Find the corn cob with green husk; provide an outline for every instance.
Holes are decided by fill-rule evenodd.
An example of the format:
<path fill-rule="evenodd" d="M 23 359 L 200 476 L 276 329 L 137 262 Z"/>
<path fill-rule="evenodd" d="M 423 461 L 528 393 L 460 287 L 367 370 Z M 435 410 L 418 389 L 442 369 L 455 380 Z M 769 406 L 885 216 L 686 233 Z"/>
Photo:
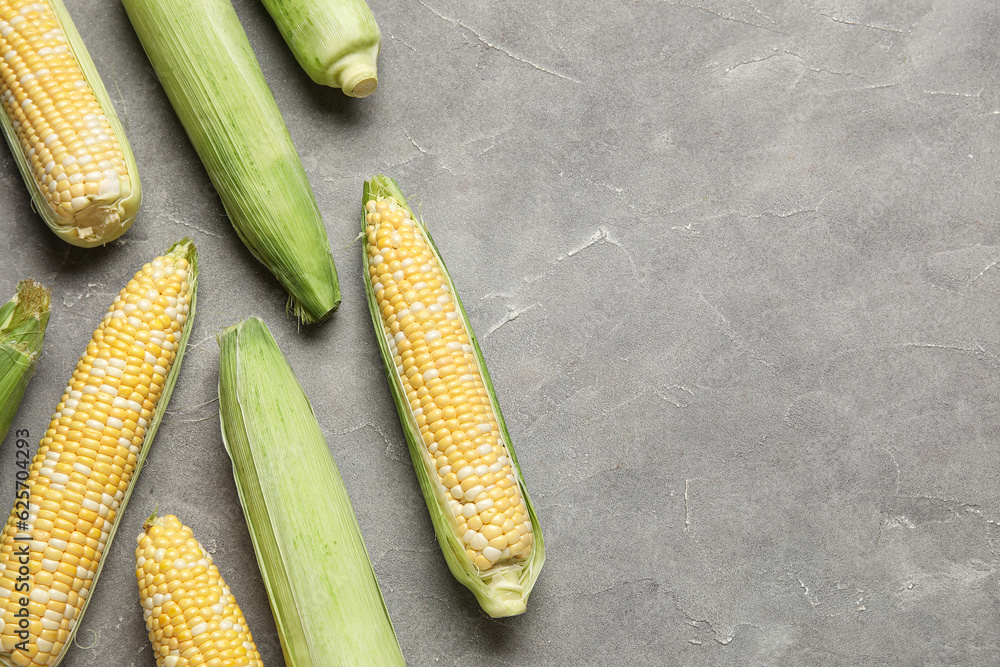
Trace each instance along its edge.
<path fill-rule="evenodd" d="M 57 665 L 68 651 L 101 570 L 102 564 L 172 392 L 193 319 L 197 280 L 197 255 L 192 242 L 185 240 L 173 245 L 166 254 L 143 266 L 117 295 L 79 360 L 28 471 L 18 470 L 17 500 L 4 528 L 0 545 L 0 665 L 40 667 Z"/>
<path fill-rule="evenodd" d="M 0 308 L 0 442 L 2 442 L 10 426 L 30 379 L 35 372 L 50 314 L 50 295 L 48 290 L 34 281 L 26 280 L 19 283 L 14 297 Z"/>
<path fill-rule="evenodd" d="M 240 608 L 210 555 L 194 537 L 192 530 L 173 515 L 158 517 L 154 516 L 147 520 L 137 538 L 135 573 L 145 622 L 158 667 L 176 667 L 202 665 L 217 667 L 264 667 Z"/>
<path fill-rule="evenodd" d="M 89 247 L 111 242 L 130 227 L 139 208 L 142 193 L 131 149 L 94 65 L 61 0 L 4 0 L 0 5 L 0 99 L 4 112 L 0 114 L 0 125 L 31 194 L 35 209 L 56 234 L 73 245 Z"/>
<path fill-rule="evenodd" d="M 405 664 L 347 493 L 309 402 L 290 367 L 264 323 L 252 317 L 223 331 L 221 338 L 219 397 L 223 440 L 233 463 L 235 481 L 287 664 L 291 667 L 391 667 Z"/>
<path fill-rule="evenodd" d="M 352 97 L 365 97 L 374 92 L 378 85 L 376 60 L 381 46 L 380 32 L 373 15 L 364 0 L 262 0 L 277 25 L 300 65 L 316 83 L 342 89 L 345 94 Z"/>
<path fill-rule="evenodd" d="M 363 197 L 363 261 L 366 293 L 384 365 L 436 535 L 453 575 L 474 593 L 484 610 L 494 618 L 524 612 L 529 594 L 544 562 L 542 535 L 479 347 L 446 266 L 423 223 L 414 216 L 394 180 L 380 175 L 365 183 Z"/>
<path fill-rule="evenodd" d="M 166 94 L 205 167 L 240 238 L 252 252 L 276 277 L 289 293 L 289 307 L 302 323 L 314 323 L 329 317 L 340 304 L 340 290 L 326 232 L 313 192 L 284 122 L 230 0 L 123 0 L 123 5 Z"/>

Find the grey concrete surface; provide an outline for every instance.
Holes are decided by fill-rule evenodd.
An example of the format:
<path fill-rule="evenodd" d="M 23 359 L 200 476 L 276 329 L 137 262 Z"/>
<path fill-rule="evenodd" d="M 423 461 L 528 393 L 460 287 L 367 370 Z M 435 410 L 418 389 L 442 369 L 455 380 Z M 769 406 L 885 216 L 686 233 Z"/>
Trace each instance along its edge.
<path fill-rule="evenodd" d="M 241 602 L 267 665 L 282 665 L 282 656 L 219 433 L 216 397 L 218 330 L 252 314 L 267 321 L 310 397 L 347 485 L 408 664 L 501 666 L 1000 665 L 1000 462 L 998 458 L 1000 226 L 996 213 L 1000 122 L 1000 8 L 989 0 L 853 0 L 371 1 L 384 35 L 378 92 L 360 102 L 314 85 L 298 68 L 262 6 L 252 0 L 235 3 L 307 169 L 326 222 L 345 297 L 331 322 L 300 332 L 285 315 L 283 290 L 240 244 L 117 2 L 66 0 L 132 139 L 145 193 L 140 219 L 122 240 L 92 252 L 66 246 L 34 216 L 10 155 L 0 154 L 0 290 L 6 299 L 19 278 L 33 276 L 53 287 L 54 309 L 42 363 L 14 423 L 38 439 L 92 330 L 129 274 L 184 234 L 198 242 L 203 270 L 197 318 L 182 375 L 66 667 L 152 666 L 132 572 L 133 537 L 154 508 L 179 514 L 208 546 Z M 548 560 L 524 616 L 489 620 L 449 574 L 436 545 L 388 391 L 364 300 L 356 235 L 363 178 L 385 171 L 416 196 L 458 285 L 484 349 L 546 538 Z M 0 476 L 14 477 L 12 438 L 0 449 Z"/>

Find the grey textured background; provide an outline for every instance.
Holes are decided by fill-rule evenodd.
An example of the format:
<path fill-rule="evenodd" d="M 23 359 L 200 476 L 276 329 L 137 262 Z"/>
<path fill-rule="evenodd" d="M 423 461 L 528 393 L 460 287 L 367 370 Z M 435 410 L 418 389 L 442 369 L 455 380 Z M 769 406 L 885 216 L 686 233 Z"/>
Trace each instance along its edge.
<path fill-rule="evenodd" d="M 268 666 L 283 662 L 219 433 L 216 398 L 218 330 L 254 313 L 267 321 L 312 400 L 348 488 L 402 646 L 410 665 L 999 665 L 1000 507 L 997 405 L 1000 350 L 995 307 L 1000 290 L 1000 221 L 996 218 L 1000 11 L 993 0 L 612 0 L 594 3 L 559 0 L 371 0 L 384 35 L 378 92 L 360 102 L 313 85 L 297 66 L 266 13 L 255 0 L 235 4 L 306 166 L 326 221 L 345 297 L 332 322 L 301 332 L 285 317 L 283 291 L 238 242 L 119 5 L 111 0 L 67 1 L 134 144 L 145 193 L 140 219 L 123 239 L 95 252 L 69 248 L 35 218 L 10 155 L 0 154 L 0 291 L 6 300 L 18 279 L 32 275 L 53 287 L 54 309 L 42 362 L 14 424 L 38 439 L 92 330 L 129 274 L 181 236 L 191 235 L 202 254 L 199 310 L 181 378 L 66 667 L 152 665 L 133 579 L 133 537 L 154 507 L 180 515 L 209 548 L 236 593 Z M 356 235 L 363 178 L 386 171 L 419 200 L 480 337 L 546 538 L 548 559 L 525 616 L 489 620 L 446 570 L 427 518 L 386 384 L 364 300 Z M 14 476 L 12 436 L 0 451 L 0 475 Z"/>

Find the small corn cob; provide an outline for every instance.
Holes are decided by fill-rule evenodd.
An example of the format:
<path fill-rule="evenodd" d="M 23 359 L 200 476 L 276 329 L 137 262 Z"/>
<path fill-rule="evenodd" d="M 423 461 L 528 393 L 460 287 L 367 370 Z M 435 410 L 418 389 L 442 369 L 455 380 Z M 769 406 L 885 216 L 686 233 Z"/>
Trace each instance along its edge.
<path fill-rule="evenodd" d="M 544 560 L 542 537 L 482 355 L 451 278 L 424 224 L 415 219 L 395 181 L 381 175 L 365 183 L 363 228 L 365 236 L 363 255 L 366 292 L 386 371 L 435 530 L 449 566 L 456 578 L 472 590 L 487 613 L 495 617 L 521 614 Z"/>
<path fill-rule="evenodd" d="M 289 294 L 288 306 L 303 324 L 310 324 L 329 318 L 341 302 L 338 280 L 324 223 L 307 176 L 284 121 L 230 0 L 121 0 L 124 7 L 163 88 L 216 189 L 237 234 L 254 256 L 274 274 Z"/>
<path fill-rule="evenodd" d="M 197 260 L 194 246 L 187 240 L 175 244 L 165 255 L 145 265 L 121 291 L 93 335 L 74 372 L 28 471 L 18 470 L 18 499 L 4 528 L 0 548 L 0 664 L 39 667 L 58 664 L 69 647 L 101 569 L 103 560 L 173 390 L 193 318 L 197 278 Z"/>
<path fill-rule="evenodd" d="M 403 667 L 405 663 L 347 492 L 311 406 L 294 373 L 265 324 L 255 317 L 223 330 L 221 337 L 219 396 L 223 442 L 232 461 L 235 481 L 287 664 L 291 667 Z"/>
<path fill-rule="evenodd" d="M 0 4 L 0 99 L 5 113 L 0 114 L 2 128 L 39 214 L 56 234 L 73 245 L 88 247 L 109 243 L 130 228 L 141 202 L 141 191 L 133 154 L 99 75 L 61 0 L 3 0 Z"/>
<path fill-rule="evenodd" d="M 180 667 L 190 665 L 207 665 L 213 667 L 264 667 L 240 608 L 209 554 L 193 536 L 193 532 L 174 515 L 148 519 L 137 539 L 135 573 L 146 625 L 158 667 Z"/>
<path fill-rule="evenodd" d="M 381 46 L 381 35 L 372 12 L 364 0 L 262 0 L 300 65 L 316 83 L 342 89 L 346 96 L 362 98 L 372 94 L 377 88 L 377 59 Z"/>
<path fill-rule="evenodd" d="M 14 297 L 0 308 L 0 442 L 2 442 L 11 425 L 28 383 L 36 369 L 50 315 L 50 292 L 35 281 L 26 280 L 19 283 Z"/>

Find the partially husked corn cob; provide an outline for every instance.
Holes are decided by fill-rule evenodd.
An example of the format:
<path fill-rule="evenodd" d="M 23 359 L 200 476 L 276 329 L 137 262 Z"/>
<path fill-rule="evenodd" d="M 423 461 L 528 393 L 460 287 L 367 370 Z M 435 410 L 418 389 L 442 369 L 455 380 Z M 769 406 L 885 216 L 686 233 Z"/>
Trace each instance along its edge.
<path fill-rule="evenodd" d="M 0 102 L 5 113 L 0 115 L 3 130 L 40 215 L 54 232 L 71 244 L 87 247 L 108 243 L 124 233 L 132 223 L 140 205 L 141 191 L 133 154 L 98 73 L 61 0 L 1 0 L 0 5 Z"/>
<path fill-rule="evenodd" d="M 347 492 L 310 403 L 293 371 L 265 324 L 255 317 L 225 329 L 219 338 L 220 352 L 219 404 L 223 442 L 233 464 L 234 478 L 288 667 L 403 667 L 405 663 Z"/>
<path fill-rule="evenodd" d="M 158 667 L 176 667 L 202 665 L 214 667 L 264 667 L 240 608 L 210 555 L 194 537 L 192 531 L 174 515 L 148 519 L 137 539 L 135 573 L 145 622 Z"/>
<path fill-rule="evenodd" d="M 0 308 L 0 442 L 2 442 L 10 427 L 16 411 L 22 399 L 28 383 L 36 369 L 50 315 L 50 292 L 37 282 L 26 280 L 19 283 L 14 297 Z"/>
<path fill-rule="evenodd" d="M 0 665 L 56 666 L 69 647 L 101 569 L 102 562 L 164 412 L 176 378 L 193 319 L 197 279 L 197 260 L 194 246 L 186 239 L 141 269 L 119 293 L 83 353 L 26 475 L 18 470 L 18 498 L 3 530 L 0 554 Z"/>
<path fill-rule="evenodd" d="M 472 590 L 491 617 L 523 613 L 528 596 L 545 558 L 541 535 L 480 350 L 446 268 L 424 224 L 414 218 L 394 180 L 381 176 L 364 183 L 364 257 L 366 291 L 383 358 L 412 456 L 442 549 L 454 575 Z"/>
<path fill-rule="evenodd" d="M 324 223 L 307 176 L 284 121 L 230 0 L 121 0 L 159 80 L 218 193 L 237 234 L 254 256 L 272 272 L 289 294 L 288 306 L 304 325 L 329 318 L 341 302 L 338 280 Z"/>
<path fill-rule="evenodd" d="M 377 59 L 381 46 L 381 36 L 374 17 L 365 0 L 262 0 L 300 65 L 315 83 L 342 89 L 345 95 L 362 98 L 372 94 L 377 87 Z"/>

